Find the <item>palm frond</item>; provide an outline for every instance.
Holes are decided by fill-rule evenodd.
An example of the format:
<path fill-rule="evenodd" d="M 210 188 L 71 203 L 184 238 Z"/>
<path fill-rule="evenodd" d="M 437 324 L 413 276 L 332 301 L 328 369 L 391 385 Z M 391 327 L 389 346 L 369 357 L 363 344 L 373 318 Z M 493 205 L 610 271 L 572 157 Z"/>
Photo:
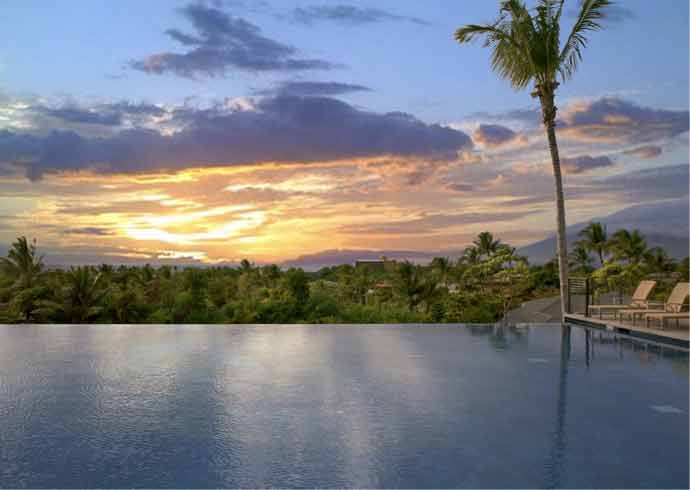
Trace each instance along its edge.
<path fill-rule="evenodd" d="M 485 25 L 471 24 L 461 27 L 455 31 L 455 39 L 460 43 L 469 43 L 480 38 L 484 39 L 483 46 L 493 48 L 491 58 L 491 66 L 501 77 L 510 81 L 512 85 L 518 89 L 525 87 L 533 77 L 532 64 L 529 59 L 527 44 L 523 40 L 526 36 L 524 27 L 517 26 L 512 14 L 516 11 L 515 17 L 525 20 L 524 13 L 520 9 L 520 2 L 516 0 L 505 1 L 502 7 L 500 16 L 494 23 Z"/>
<path fill-rule="evenodd" d="M 582 58 L 582 51 L 586 47 L 588 40 L 586 34 L 589 32 L 599 31 L 602 27 L 601 21 L 605 18 L 606 10 L 612 4 L 611 0 L 583 0 L 578 17 L 565 44 L 564 45 L 559 57 L 559 70 L 563 80 L 569 79 L 573 74 Z"/>

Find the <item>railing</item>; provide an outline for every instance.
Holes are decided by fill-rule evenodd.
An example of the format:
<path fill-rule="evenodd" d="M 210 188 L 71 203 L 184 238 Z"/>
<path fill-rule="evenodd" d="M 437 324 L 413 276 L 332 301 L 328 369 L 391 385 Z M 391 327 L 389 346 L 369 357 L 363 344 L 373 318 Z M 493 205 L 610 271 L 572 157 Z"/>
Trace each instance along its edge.
<path fill-rule="evenodd" d="M 566 306 L 567 310 L 567 313 L 578 313 L 589 317 L 589 306 L 591 303 L 591 296 L 592 292 L 591 288 L 590 279 L 586 277 L 569 277 L 568 282 L 568 294 Z"/>
<path fill-rule="evenodd" d="M 566 312 L 589 316 L 590 307 L 595 302 L 593 298 L 597 298 L 597 303 L 626 305 L 631 301 L 630 295 L 636 284 L 620 285 L 619 289 L 597 286 L 591 278 L 583 276 L 576 276 L 568 278 L 568 296 L 566 300 Z M 682 276 L 676 272 L 656 273 L 646 275 L 638 280 L 653 280 L 657 282 L 656 291 L 662 290 L 670 292 Z M 655 305 L 663 308 L 663 300 L 654 301 L 650 300 L 648 305 Z"/>

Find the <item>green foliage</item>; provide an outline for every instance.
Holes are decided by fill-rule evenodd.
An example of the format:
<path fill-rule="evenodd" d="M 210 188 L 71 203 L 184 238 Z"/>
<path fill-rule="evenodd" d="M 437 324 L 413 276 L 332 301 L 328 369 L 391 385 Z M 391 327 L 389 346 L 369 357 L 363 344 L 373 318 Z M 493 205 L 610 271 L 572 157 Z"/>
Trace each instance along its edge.
<path fill-rule="evenodd" d="M 502 311 L 502 302 L 500 298 L 489 296 L 476 292 L 463 292 L 455 295 L 449 295 L 445 300 L 443 321 L 451 323 L 492 323 L 496 321 L 500 318 Z"/>
<path fill-rule="evenodd" d="M 594 289 L 599 293 L 613 291 L 621 293 L 630 294 L 646 275 L 646 270 L 638 263 L 624 263 L 611 261 L 607 263 L 602 267 L 593 272 L 592 276 Z"/>
<path fill-rule="evenodd" d="M 426 323 L 426 322 L 493 323 L 524 301 L 555 294 L 558 287 L 558 267 L 554 260 L 540 266 L 529 266 L 526 259 L 517 254 L 514 248 L 483 232 L 469 250 L 456 260 L 438 256 L 427 265 L 400 262 L 394 270 L 371 271 L 369 268 L 353 268 L 351 265 L 327 267 L 313 274 L 294 267 L 284 271 L 276 266 L 257 266 L 246 260 L 240 267 L 191 268 L 163 267 L 74 267 L 68 270 L 44 270 L 35 246 L 20 238 L 7 259 L 14 265 L 0 271 L 0 321 L 9 323 L 48 322 L 48 323 Z M 616 251 L 602 267 L 592 271 L 591 259 L 583 244 L 576 245 L 573 266 L 588 269 L 598 292 L 615 291 L 629 294 L 639 281 L 650 273 L 688 278 L 688 258 L 676 264 L 663 250 L 623 246 L 621 237 L 636 237 L 636 232 L 616 234 Z M 644 243 L 644 237 L 626 238 L 627 242 Z M 632 254 L 620 252 L 632 248 L 640 260 L 631 260 Z"/>
<path fill-rule="evenodd" d="M 38 307 L 31 313 L 39 318 L 64 323 L 87 323 L 99 316 L 103 311 L 103 299 L 109 291 L 102 274 L 90 267 L 76 267 L 58 276 L 52 298 L 38 301 Z"/>
<path fill-rule="evenodd" d="M 594 269 L 592 265 L 592 259 L 590 256 L 589 251 L 583 243 L 577 242 L 569 254 L 569 267 L 571 271 L 586 275 L 589 275 Z"/>
<path fill-rule="evenodd" d="M 677 272 L 681 275 L 680 279 L 681 281 L 690 282 L 690 258 L 686 257 L 680 263 L 677 268 Z"/>
<path fill-rule="evenodd" d="M 620 229 L 611 238 L 608 243 L 608 247 L 613 253 L 615 259 L 637 264 L 643 260 L 647 251 L 647 245 L 644 236 L 637 230 L 628 231 L 630 230 Z"/>
<path fill-rule="evenodd" d="M 599 259 L 600 265 L 603 265 L 610 245 L 605 225 L 598 222 L 591 222 L 588 226 L 579 233 L 581 240 L 577 243 L 581 248 L 588 252 L 596 253 Z"/>
<path fill-rule="evenodd" d="M 30 244 L 26 237 L 20 237 L 12 245 L 8 253 L 7 258 L 0 258 L 0 268 L 5 275 L 14 281 L 13 286 L 19 289 L 31 288 L 43 269 L 43 256 L 39 255 L 37 251 L 37 245 L 34 239 Z"/>

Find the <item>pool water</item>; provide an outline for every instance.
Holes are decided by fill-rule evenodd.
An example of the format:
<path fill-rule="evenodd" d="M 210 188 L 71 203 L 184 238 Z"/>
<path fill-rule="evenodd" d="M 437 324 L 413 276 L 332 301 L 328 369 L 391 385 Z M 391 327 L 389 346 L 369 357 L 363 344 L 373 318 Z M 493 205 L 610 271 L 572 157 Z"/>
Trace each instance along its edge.
<path fill-rule="evenodd" d="M 220 487 L 613 487 L 636 488 L 688 487 L 688 354 L 576 327 L 419 326 L 405 325 L 353 326 L 107 326 L 0 326 L 0 487 L 188 487 L 197 488 Z"/>

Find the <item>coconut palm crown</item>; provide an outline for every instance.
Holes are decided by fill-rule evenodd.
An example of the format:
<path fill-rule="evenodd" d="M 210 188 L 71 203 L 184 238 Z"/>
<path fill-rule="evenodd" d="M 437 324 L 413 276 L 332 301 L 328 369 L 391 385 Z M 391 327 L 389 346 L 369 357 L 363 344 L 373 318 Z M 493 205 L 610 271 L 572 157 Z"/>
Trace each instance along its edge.
<path fill-rule="evenodd" d="M 606 226 L 598 222 L 590 222 L 588 226 L 579 232 L 581 239 L 579 243 L 589 252 L 595 252 L 598 256 L 601 265 L 603 266 L 605 260 L 605 256 L 608 249 L 608 238 Z"/>

